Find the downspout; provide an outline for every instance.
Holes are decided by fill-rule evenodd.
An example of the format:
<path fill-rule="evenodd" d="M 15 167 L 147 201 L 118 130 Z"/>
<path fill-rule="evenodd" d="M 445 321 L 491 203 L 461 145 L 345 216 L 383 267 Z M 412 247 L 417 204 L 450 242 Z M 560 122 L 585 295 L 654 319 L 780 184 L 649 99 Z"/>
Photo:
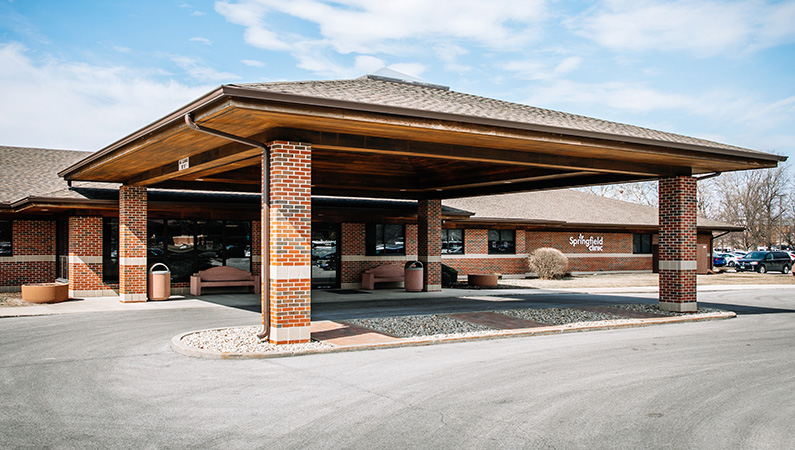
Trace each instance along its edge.
<path fill-rule="evenodd" d="M 264 179 L 262 185 L 262 219 L 261 227 L 263 255 L 261 255 L 262 261 L 261 277 L 263 282 L 261 298 L 261 305 L 263 330 L 256 335 L 261 339 L 268 339 L 270 332 L 270 318 L 269 309 L 270 291 L 269 287 L 270 269 L 269 265 L 270 253 L 270 244 L 269 240 L 270 230 L 270 197 L 269 193 L 270 177 L 270 148 L 266 144 L 206 127 L 195 123 L 191 112 L 184 115 L 187 126 L 194 130 L 262 149 L 263 155 L 263 164 L 262 168 Z M 267 232 L 262 233 L 263 227 L 267 227 Z"/>

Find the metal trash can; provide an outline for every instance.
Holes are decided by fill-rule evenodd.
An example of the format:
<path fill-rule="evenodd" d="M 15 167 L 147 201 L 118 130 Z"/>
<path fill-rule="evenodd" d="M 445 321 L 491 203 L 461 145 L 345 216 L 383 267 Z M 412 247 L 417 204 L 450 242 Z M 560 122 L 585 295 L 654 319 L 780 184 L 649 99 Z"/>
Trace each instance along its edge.
<path fill-rule="evenodd" d="M 423 264 L 419 261 L 411 261 L 406 263 L 404 270 L 405 290 L 409 292 L 421 292 L 423 289 L 423 277 L 424 273 Z"/>
<path fill-rule="evenodd" d="M 162 263 L 156 263 L 151 266 L 148 275 L 148 287 L 147 292 L 149 300 L 166 300 L 170 297 L 171 291 L 171 273 L 168 267 Z M 158 266 L 162 266 L 165 270 L 154 270 Z"/>

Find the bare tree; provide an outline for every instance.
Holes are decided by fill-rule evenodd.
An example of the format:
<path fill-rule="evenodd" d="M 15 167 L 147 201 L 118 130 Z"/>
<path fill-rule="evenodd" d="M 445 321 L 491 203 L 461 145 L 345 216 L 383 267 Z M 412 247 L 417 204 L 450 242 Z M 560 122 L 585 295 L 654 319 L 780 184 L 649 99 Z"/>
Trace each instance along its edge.
<path fill-rule="evenodd" d="M 748 171 L 725 174 L 718 178 L 715 184 L 717 219 L 737 225 L 746 226 L 742 248 L 752 248 L 758 246 L 770 247 L 778 243 L 782 236 L 781 227 L 785 206 L 791 202 L 790 184 L 787 178 L 787 165 L 773 169 Z"/>

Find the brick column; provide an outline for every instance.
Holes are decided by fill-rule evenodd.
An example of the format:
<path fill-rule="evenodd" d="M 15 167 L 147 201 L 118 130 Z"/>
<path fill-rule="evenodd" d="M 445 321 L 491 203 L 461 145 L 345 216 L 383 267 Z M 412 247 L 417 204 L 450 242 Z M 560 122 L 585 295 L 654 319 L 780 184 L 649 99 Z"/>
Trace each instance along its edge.
<path fill-rule="evenodd" d="M 697 254 L 697 235 L 696 214 L 697 208 L 696 179 L 690 176 L 679 176 L 660 179 L 659 188 L 659 307 L 664 310 L 682 312 L 692 312 L 697 310 L 696 286 Z"/>
<path fill-rule="evenodd" d="M 436 199 L 418 201 L 418 260 L 423 263 L 424 269 L 424 290 L 428 292 L 436 292 L 441 291 L 441 228 L 442 224 L 441 219 L 441 201 Z"/>
<path fill-rule="evenodd" d="M 119 190 L 119 285 L 120 301 L 125 302 L 145 302 L 147 298 L 147 196 L 146 187 L 122 185 Z"/>
<path fill-rule="evenodd" d="M 87 217 L 73 216 L 68 218 L 68 265 L 69 281 L 68 294 L 70 298 L 78 298 L 102 295 L 103 284 L 102 233 L 102 217 Z"/>
<path fill-rule="evenodd" d="M 277 344 L 300 343 L 310 341 L 311 291 L 311 145 L 301 143 L 277 141 L 270 144 L 270 227 L 263 226 L 263 232 L 270 232 L 270 286 L 269 299 L 271 328 L 269 342 Z"/>

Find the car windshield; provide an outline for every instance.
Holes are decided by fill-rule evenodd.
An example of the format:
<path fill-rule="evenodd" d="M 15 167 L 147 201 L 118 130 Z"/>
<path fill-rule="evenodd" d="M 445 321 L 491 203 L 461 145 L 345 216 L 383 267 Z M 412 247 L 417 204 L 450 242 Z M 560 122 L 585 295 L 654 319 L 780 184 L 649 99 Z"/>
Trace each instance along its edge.
<path fill-rule="evenodd" d="M 764 252 L 751 252 L 744 257 L 747 259 L 761 259 L 765 257 L 766 253 Z"/>

